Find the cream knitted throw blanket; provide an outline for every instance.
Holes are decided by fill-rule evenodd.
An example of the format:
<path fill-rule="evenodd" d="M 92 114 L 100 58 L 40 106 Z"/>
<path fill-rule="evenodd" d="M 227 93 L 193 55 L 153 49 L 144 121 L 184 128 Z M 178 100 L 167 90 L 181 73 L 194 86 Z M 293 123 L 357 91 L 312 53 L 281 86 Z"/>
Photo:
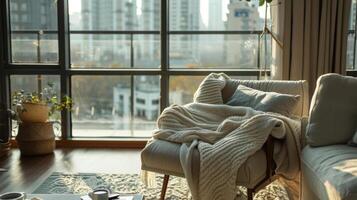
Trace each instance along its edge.
<path fill-rule="evenodd" d="M 274 159 L 277 165 L 277 169 L 276 173 L 283 175 L 287 178 L 294 178 L 298 174 L 299 164 L 299 143 L 300 125 L 299 121 L 293 120 L 278 114 L 261 112 L 245 107 L 232 106 L 224 105 L 221 94 L 221 90 L 225 85 L 225 80 L 229 78 L 223 74 L 211 74 L 202 82 L 195 95 L 193 103 L 182 106 L 174 105 L 164 110 L 158 120 L 158 129 L 154 133 L 154 138 L 183 144 L 181 147 L 180 158 L 183 169 L 194 200 L 232 200 L 236 198 L 237 189 L 236 184 L 238 169 L 247 159 L 263 146 L 269 135 L 279 139 L 275 144 L 274 155 Z M 192 168 L 195 150 L 199 152 L 200 162 L 199 175 Z"/>

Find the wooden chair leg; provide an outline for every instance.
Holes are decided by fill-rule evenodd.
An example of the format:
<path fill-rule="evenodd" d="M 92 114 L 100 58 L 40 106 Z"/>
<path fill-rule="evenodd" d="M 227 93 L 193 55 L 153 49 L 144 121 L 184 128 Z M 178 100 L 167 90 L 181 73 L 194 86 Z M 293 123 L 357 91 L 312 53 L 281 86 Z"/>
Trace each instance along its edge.
<path fill-rule="evenodd" d="M 249 189 L 248 187 L 247 192 L 247 200 L 253 200 L 254 189 L 253 191 L 253 189 Z"/>
<path fill-rule="evenodd" d="M 164 200 L 165 198 L 165 196 L 166 192 L 169 179 L 169 175 L 164 175 L 164 177 L 161 193 L 160 200 Z"/>

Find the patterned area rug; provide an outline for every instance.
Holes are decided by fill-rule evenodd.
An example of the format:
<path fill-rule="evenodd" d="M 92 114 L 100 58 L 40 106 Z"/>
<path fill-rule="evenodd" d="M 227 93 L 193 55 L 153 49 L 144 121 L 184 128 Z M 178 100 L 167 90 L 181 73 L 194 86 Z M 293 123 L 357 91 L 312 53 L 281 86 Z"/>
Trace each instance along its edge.
<path fill-rule="evenodd" d="M 140 180 L 140 176 L 137 174 L 101 174 L 89 173 L 67 174 L 56 172 L 48 177 L 33 193 L 38 194 L 85 194 L 97 188 L 107 188 L 114 192 L 129 194 L 142 194 L 145 198 L 145 200 L 155 200 L 159 199 L 161 190 L 161 184 L 164 176 L 157 176 L 156 178 L 158 186 L 154 188 L 147 188 Z M 166 196 L 166 200 L 190 200 L 191 196 L 188 188 L 185 179 L 172 176 L 170 178 Z M 255 195 L 255 200 L 283 200 L 288 199 L 285 189 L 276 182 L 274 182 Z M 246 191 L 243 187 L 239 187 L 239 200 L 246 200 Z"/>

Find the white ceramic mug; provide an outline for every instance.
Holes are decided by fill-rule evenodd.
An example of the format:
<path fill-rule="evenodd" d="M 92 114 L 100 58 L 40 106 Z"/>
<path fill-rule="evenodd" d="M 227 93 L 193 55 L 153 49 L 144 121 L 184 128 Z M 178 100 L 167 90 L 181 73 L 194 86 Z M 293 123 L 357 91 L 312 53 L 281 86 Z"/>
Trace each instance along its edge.
<path fill-rule="evenodd" d="M 99 190 L 94 190 L 94 191 L 89 193 L 88 195 L 90 196 L 92 200 L 108 200 L 109 198 L 109 191 L 104 189 L 97 189 Z"/>
<path fill-rule="evenodd" d="M 0 200 L 25 200 L 26 198 L 26 194 L 21 192 L 9 192 L 11 193 L 7 193 L 0 195 Z"/>

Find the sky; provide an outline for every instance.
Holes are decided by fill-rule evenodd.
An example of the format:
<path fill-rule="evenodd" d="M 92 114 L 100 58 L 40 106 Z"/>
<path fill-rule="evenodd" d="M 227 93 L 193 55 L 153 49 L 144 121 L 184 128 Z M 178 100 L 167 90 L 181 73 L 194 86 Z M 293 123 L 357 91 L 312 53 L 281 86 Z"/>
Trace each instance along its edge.
<path fill-rule="evenodd" d="M 201 0 L 200 3 L 200 11 L 203 23 L 207 25 L 208 23 L 208 0 Z M 81 0 L 69 0 L 69 13 L 71 14 L 82 11 L 81 10 Z M 222 20 L 225 21 L 226 21 L 226 15 L 228 11 L 227 6 L 229 2 L 229 0 L 222 0 Z M 265 8 L 266 7 L 262 6 L 258 8 L 260 17 L 263 18 L 264 18 L 265 10 Z M 136 13 L 140 14 L 141 13 L 140 8 L 141 10 L 141 0 L 137 0 L 138 12 Z"/>

